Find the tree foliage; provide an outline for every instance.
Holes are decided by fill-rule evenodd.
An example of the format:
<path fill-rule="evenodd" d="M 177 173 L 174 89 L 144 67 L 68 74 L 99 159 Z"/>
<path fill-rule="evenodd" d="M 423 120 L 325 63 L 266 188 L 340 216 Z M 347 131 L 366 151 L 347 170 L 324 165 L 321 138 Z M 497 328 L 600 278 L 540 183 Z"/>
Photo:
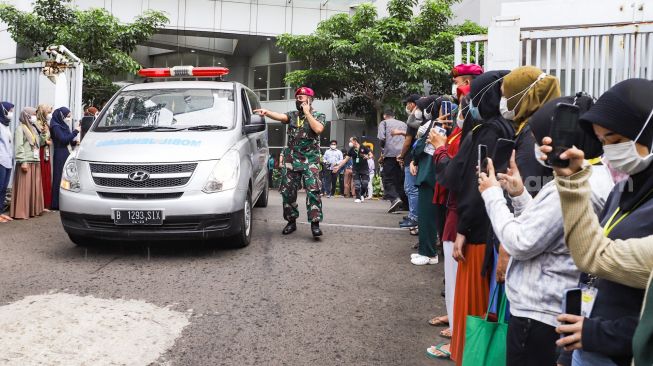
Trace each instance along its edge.
<path fill-rule="evenodd" d="M 118 88 L 112 84 L 112 76 L 128 73 L 135 73 L 142 66 L 129 55 L 138 45 L 151 37 L 159 27 L 168 22 L 168 18 L 163 13 L 153 11 L 144 13 L 136 18 L 133 23 L 123 24 L 115 17 L 103 9 L 80 10 L 70 5 L 70 0 L 35 0 L 32 12 L 23 12 L 11 5 L 5 4 L 0 5 L 0 19 L 7 24 L 9 32 L 18 44 L 30 50 L 37 57 L 50 45 L 63 45 L 80 58 L 84 64 L 83 100 L 85 104 L 103 104 Z"/>
<path fill-rule="evenodd" d="M 469 21 L 461 25 L 450 25 L 453 14 L 449 7 L 458 0 L 426 0 L 419 9 L 418 14 L 414 15 L 413 10 L 418 0 L 391 0 L 388 4 L 388 17 L 378 19 L 375 7 L 371 4 L 361 4 L 353 15 L 339 14 L 321 22 L 312 35 L 281 35 L 277 41 L 277 45 L 295 59 L 303 62 L 307 69 L 287 73 L 286 82 L 294 86 L 305 85 L 312 87 L 320 98 L 345 97 L 338 107 L 341 112 L 353 114 L 378 122 L 383 108 L 389 105 L 398 108 L 401 98 L 408 93 L 422 90 L 424 80 L 432 84 L 431 93 L 444 93 L 450 91 L 449 73 L 453 64 L 454 38 L 460 35 L 486 33 L 485 29 Z"/>

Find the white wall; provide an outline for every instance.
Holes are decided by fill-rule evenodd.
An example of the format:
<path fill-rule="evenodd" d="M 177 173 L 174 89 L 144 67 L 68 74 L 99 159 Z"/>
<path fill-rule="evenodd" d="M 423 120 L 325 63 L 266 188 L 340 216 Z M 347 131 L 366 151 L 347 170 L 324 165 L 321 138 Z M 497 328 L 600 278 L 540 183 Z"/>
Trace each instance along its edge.
<path fill-rule="evenodd" d="M 75 5 L 83 9 L 94 7 L 104 7 L 122 21 L 127 22 L 133 21 L 136 16 L 149 9 L 162 11 L 166 13 L 170 20 L 166 28 L 258 35 L 278 35 L 283 33 L 308 34 L 314 31 L 319 21 L 338 13 L 347 13 L 349 9 L 348 2 L 338 1 L 331 1 L 322 7 L 324 1 L 308 0 L 294 0 L 289 4 L 287 0 L 260 0 L 256 2 L 248 0 L 74 0 Z"/>
<path fill-rule="evenodd" d="M 572 1 L 564 0 L 540 0 L 538 1 L 506 3 L 501 4 L 501 15 L 511 15 L 520 16 L 521 28 L 529 28 L 561 26 L 591 25 L 625 23 L 636 21 L 653 21 L 653 1 L 649 0 L 576 0 Z M 643 10 L 638 10 L 639 5 L 643 5 Z"/>

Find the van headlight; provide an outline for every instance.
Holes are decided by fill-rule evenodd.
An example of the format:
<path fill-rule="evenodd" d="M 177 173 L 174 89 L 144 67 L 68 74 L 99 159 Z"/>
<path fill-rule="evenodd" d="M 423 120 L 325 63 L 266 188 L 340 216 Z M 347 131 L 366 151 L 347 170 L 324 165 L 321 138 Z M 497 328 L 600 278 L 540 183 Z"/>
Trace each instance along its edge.
<path fill-rule="evenodd" d="M 75 157 L 71 155 L 67 160 L 64 166 L 60 187 L 65 190 L 76 192 L 80 192 L 81 188 L 79 178 L 78 170 L 77 161 Z"/>
<path fill-rule="evenodd" d="M 218 162 L 213 169 L 203 189 L 203 192 L 208 193 L 214 193 L 228 190 L 236 188 L 238 183 L 240 166 L 240 156 L 238 152 L 239 151 L 231 150 L 224 155 Z"/>

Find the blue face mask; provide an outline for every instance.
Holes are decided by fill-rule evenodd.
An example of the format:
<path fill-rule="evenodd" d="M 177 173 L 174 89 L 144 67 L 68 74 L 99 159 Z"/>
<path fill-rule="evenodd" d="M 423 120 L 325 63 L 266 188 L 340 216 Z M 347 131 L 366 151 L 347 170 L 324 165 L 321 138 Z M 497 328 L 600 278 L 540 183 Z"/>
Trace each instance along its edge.
<path fill-rule="evenodd" d="M 476 120 L 482 120 L 482 118 L 478 109 L 478 107 L 474 106 L 470 100 L 469 109 L 469 113 L 471 113 L 472 118 Z"/>

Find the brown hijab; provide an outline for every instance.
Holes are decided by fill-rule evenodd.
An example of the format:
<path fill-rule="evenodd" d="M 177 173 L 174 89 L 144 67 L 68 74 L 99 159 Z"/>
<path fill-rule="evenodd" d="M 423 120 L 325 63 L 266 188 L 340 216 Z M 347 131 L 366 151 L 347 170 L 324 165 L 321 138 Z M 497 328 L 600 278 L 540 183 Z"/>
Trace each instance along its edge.
<path fill-rule="evenodd" d="M 533 66 L 523 66 L 515 69 L 505 76 L 503 83 L 503 96 L 508 98 L 508 110 L 514 110 L 515 114 L 514 120 L 515 128 L 518 132 L 528 123 L 528 119 L 543 105 L 549 101 L 559 97 L 561 95 L 559 82 L 557 78 L 546 74 L 538 68 Z"/>

